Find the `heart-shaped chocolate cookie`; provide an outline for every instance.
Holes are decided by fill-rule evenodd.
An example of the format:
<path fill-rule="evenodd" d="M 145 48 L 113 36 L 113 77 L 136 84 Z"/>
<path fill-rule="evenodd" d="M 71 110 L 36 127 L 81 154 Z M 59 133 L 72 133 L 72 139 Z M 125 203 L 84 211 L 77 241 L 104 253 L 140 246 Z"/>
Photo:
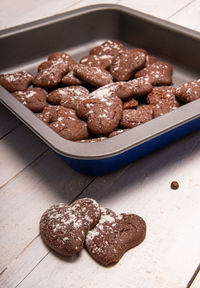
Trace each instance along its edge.
<path fill-rule="evenodd" d="M 74 202 L 73 204 L 69 205 L 62 203 L 52 206 L 47 210 L 43 214 L 40 221 L 40 229 L 41 235 L 45 243 L 51 248 L 55 251 L 62 255 L 69 256 L 73 256 L 77 254 L 83 247 L 85 239 L 87 232 L 91 229 L 98 223 L 100 216 L 100 208 L 98 204 L 95 200 L 88 198 L 84 198 Z"/>
<path fill-rule="evenodd" d="M 85 244 L 86 248 L 91 256 L 98 262 L 103 265 L 106 266 L 110 264 L 117 263 L 127 250 L 136 246 L 140 244 L 144 240 L 146 233 L 146 224 L 142 218 L 134 214 L 124 214 L 116 215 L 112 210 L 105 208 L 101 208 L 101 217 L 97 225 L 90 231 L 88 233 L 86 237 Z"/>
<path fill-rule="evenodd" d="M 103 135 L 103 136 L 107 135 L 116 129 L 118 125 L 122 115 L 122 102 L 120 98 L 116 95 L 116 91 L 117 83 L 112 83 L 100 88 L 89 94 L 88 98 L 80 103 L 76 109 L 76 113 L 80 118 L 87 119 L 87 124 L 89 129 L 93 134 L 98 135 Z"/>

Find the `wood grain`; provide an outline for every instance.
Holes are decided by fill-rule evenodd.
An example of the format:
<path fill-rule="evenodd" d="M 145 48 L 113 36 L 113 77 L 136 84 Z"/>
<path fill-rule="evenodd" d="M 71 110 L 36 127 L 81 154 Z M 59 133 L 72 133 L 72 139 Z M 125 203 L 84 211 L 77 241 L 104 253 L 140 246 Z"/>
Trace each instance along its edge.
<path fill-rule="evenodd" d="M 200 25 L 200 0 L 195 0 L 197 1 L 191 1 L 185 8 L 167 19 L 176 24 L 184 26 L 188 28 L 193 29 L 199 25 Z"/>
<path fill-rule="evenodd" d="M 0 141 L 0 171 L 1 169 L 0 178 L 0 187 L 10 180 L 13 176 L 14 177 L 27 166 L 35 159 L 45 151 L 47 150 L 47 146 L 34 134 L 27 128 L 23 125 L 21 125 L 5 137 Z"/>
<path fill-rule="evenodd" d="M 123 5 L 140 11 L 160 18 L 165 19 L 169 17 L 173 14 L 174 15 L 178 12 L 182 10 L 190 1 L 186 0 L 178 0 L 174 1 L 174 0 L 163 1 L 161 2 L 157 0 L 146 1 L 134 0 L 135 1 L 129 0 L 121 0 L 118 4 Z"/>

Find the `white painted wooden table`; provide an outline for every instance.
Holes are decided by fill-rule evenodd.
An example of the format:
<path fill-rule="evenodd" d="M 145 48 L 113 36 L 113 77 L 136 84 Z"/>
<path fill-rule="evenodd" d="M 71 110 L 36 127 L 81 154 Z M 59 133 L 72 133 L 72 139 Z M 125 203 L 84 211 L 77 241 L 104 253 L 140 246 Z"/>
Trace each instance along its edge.
<path fill-rule="evenodd" d="M 0 104 L 0 288 L 13 287 L 25 288 L 34 287 L 67 287 L 92 288 L 96 287 L 151 288 L 167 288 L 200 287 L 200 279 L 199 275 L 192 283 L 193 276 L 200 262 L 200 136 L 200 132 L 195 133 L 165 148 L 110 175 L 95 178 L 78 174 L 71 169 L 17 119 Z M 56 255 L 47 249 L 40 239 L 38 225 L 41 214 L 52 204 L 64 201 L 69 203 L 77 197 L 92 197 L 99 201 L 102 206 L 109 207 L 117 212 L 131 212 L 141 215 L 147 222 L 147 237 L 141 245 L 127 252 L 118 264 L 109 268 L 101 267 L 83 250 L 78 257 L 67 259 Z M 200 32 L 200 0 L 171 0 L 165 1 L 155 0 L 147 1 L 138 0 L 104 1 L 87 0 L 83 1 L 77 0 L 70 1 L 62 0 L 0 0 L 0 30 L 83 6 L 100 3 L 118 3 L 193 29 Z M 170 182 L 175 179 L 180 183 L 180 188 L 176 190 L 170 190 Z"/>

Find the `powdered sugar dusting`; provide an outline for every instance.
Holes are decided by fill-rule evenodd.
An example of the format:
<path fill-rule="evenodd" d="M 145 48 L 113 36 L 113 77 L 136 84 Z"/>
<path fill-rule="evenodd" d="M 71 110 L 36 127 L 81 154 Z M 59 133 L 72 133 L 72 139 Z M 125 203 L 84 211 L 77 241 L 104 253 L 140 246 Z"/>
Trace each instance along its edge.
<path fill-rule="evenodd" d="M 83 243 L 85 235 L 92 225 L 93 226 L 96 224 L 100 216 L 100 209 L 96 201 L 88 198 L 85 198 L 78 200 L 71 205 L 67 205 L 63 203 L 51 206 L 49 209 L 48 208 L 41 218 L 40 225 L 41 233 L 45 233 L 46 229 L 50 232 L 47 232 L 61 244 L 58 245 L 66 245 L 66 243 L 72 243 L 71 241 L 75 242 L 76 249 L 74 246 L 75 251 L 79 247 L 78 243 Z M 57 239 L 57 235 L 60 237 Z"/>

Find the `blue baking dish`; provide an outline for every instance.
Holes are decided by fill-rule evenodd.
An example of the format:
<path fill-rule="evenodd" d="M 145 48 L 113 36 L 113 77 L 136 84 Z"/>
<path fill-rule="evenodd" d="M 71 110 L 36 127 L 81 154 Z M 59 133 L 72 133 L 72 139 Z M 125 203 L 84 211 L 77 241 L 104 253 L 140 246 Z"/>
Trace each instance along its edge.
<path fill-rule="evenodd" d="M 173 78 L 175 86 L 188 81 L 200 78 L 200 60 L 199 56 L 200 46 L 200 33 L 187 29 L 139 12 L 117 5 L 97 5 L 79 9 L 13 28 L 0 32 L 0 52 L 1 62 L 0 73 L 24 70 L 35 73 L 39 63 L 45 60 L 47 56 L 56 51 L 65 51 L 72 55 L 78 61 L 83 55 L 87 55 L 91 48 L 108 39 L 118 40 L 128 47 L 138 47 L 143 48 L 156 57 L 172 64 L 174 69 Z M 0 101 L 10 110 L 73 168 L 79 172 L 91 175 L 102 175 L 113 171 L 189 134 L 200 129 L 200 99 L 182 106 L 177 109 L 118 135 L 101 142 L 91 143 L 80 143 L 67 140 L 58 135 L 29 110 L 19 102 L 8 92 L 0 86 Z"/>

